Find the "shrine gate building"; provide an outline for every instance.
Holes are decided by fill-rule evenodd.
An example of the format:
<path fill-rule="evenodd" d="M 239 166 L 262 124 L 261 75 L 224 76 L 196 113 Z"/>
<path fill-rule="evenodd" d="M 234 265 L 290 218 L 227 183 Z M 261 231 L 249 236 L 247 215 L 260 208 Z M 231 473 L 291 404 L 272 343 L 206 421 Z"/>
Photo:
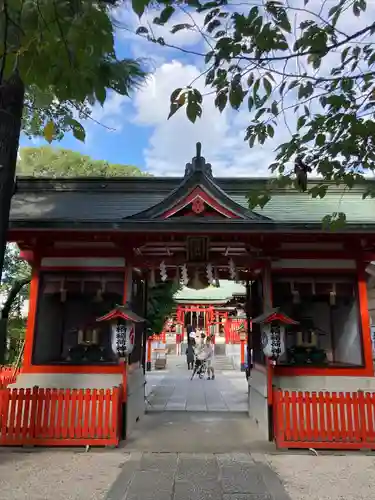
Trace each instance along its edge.
<path fill-rule="evenodd" d="M 375 199 L 361 199 L 365 187 L 359 184 L 349 191 L 332 184 L 324 199 L 313 199 L 307 194 L 286 188 L 273 190 L 271 201 L 262 209 L 249 210 L 248 195 L 267 186 L 267 179 L 235 178 L 215 178 L 198 147 L 196 156 L 186 165 L 184 178 L 153 177 L 49 179 L 45 178 L 19 178 L 12 204 L 9 240 L 18 244 L 24 257 L 32 266 L 30 306 L 22 371 L 14 387 L 31 388 L 85 388 L 106 389 L 125 383 L 129 431 L 144 411 L 144 363 L 145 323 L 135 322 L 135 346 L 125 364 L 120 362 L 112 347 L 109 322 L 96 322 L 122 304 L 136 315 L 147 319 L 147 285 L 151 272 L 158 279 L 181 279 L 186 286 L 229 279 L 246 284 L 247 316 L 259 319 L 247 333 L 249 346 L 253 351 L 253 364 L 249 379 L 249 414 L 258 424 L 265 438 L 278 436 L 279 444 L 301 441 L 300 427 L 308 414 L 290 419 L 285 410 L 289 395 L 297 398 L 327 391 L 332 408 L 341 408 L 338 394 L 375 390 L 375 384 L 369 316 L 366 267 L 375 258 Z M 286 325 L 280 355 L 272 363 L 264 354 L 264 321 L 283 322 L 286 317 L 294 321 Z M 347 225 L 334 231 L 322 229 L 322 217 L 338 210 L 347 213 Z M 305 438 L 309 445 L 329 423 L 316 423 L 312 415 L 311 426 L 316 428 L 316 436 Z M 340 440 L 332 432 L 319 439 L 325 443 Z M 125 319 L 128 313 L 117 310 Z"/>

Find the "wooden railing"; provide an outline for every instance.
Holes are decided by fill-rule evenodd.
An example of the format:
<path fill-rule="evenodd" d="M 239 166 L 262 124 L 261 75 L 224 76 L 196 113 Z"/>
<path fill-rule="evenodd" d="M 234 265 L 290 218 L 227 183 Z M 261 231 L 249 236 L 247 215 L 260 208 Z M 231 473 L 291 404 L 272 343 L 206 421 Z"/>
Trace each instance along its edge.
<path fill-rule="evenodd" d="M 117 387 L 108 390 L 60 389 L 45 389 L 36 387 L 32 389 L 0 389 L 0 445 L 17 446 L 22 445 L 59 446 L 89 445 L 94 446 L 117 446 L 119 442 L 120 430 L 120 415 L 121 407 L 120 402 L 121 388 Z"/>
<path fill-rule="evenodd" d="M 274 390 L 274 426 L 276 445 L 281 448 L 360 449 L 375 449 L 375 394 L 360 392 L 321 392 L 317 393 Z"/>
<path fill-rule="evenodd" d="M 0 366 L 0 388 L 5 387 L 6 387 L 10 384 L 15 383 L 19 372 L 19 371 L 20 370 L 15 367 Z"/>

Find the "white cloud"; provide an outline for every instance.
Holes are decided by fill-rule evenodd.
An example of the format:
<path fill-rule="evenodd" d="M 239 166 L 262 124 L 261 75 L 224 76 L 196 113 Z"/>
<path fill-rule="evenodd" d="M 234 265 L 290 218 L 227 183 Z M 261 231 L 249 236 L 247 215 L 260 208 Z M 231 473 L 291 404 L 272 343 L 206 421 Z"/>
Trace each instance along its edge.
<path fill-rule="evenodd" d="M 274 157 L 273 149 L 279 141 L 287 138 L 286 127 L 279 130 L 272 144 L 269 140 L 265 146 L 257 146 L 251 149 L 243 140 L 248 114 L 246 110 L 235 113 L 227 109 L 221 115 L 214 105 L 214 96 L 205 96 L 202 119 L 197 119 L 195 124 L 190 123 L 185 114 L 184 110 L 180 110 L 168 121 L 170 94 L 174 89 L 188 84 L 200 75 L 199 69 L 192 65 L 185 65 L 177 60 L 161 65 L 155 72 L 148 85 L 136 94 L 134 102 L 136 113 L 133 121 L 138 124 L 153 127 L 148 147 L 144 151 L 146 166 L 147 170 L 156 175 L 183 175 L 185 165 L 194 155 L 196 142 L 201 141 L 206 160 L 212 164 L 214 175 L 221 176 L 255 176 L 268 175 L 267 167 Z"/>

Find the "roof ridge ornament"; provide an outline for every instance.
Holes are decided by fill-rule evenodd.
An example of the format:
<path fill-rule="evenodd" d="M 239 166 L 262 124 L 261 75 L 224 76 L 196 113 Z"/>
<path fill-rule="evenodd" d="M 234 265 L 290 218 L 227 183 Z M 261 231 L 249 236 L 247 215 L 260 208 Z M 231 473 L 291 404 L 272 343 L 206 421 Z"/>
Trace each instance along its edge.
<path fill-rule="evenodd" d="M 201 156 L 201 152 L 202 146 L 200 142 L 196 142 L 196 156 L 192 158 L 191 163 L 187 163 L 185 169 L 185 177 L 189 177 L 196 172 L 201 172 L 207 176 L 212 177 L 212 167 L 210 163 L 206 163 L 205 158 Z"/>

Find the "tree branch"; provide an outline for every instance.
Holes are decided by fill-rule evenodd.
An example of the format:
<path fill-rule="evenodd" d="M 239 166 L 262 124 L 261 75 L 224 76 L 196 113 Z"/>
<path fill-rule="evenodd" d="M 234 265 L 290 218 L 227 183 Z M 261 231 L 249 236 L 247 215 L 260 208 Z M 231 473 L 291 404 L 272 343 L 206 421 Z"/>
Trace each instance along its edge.
<path fill-rule="evenodd" d="M 3 319 L 7 319 L 9 315 L 12 306 L 17 296 L 21 290 L 24 286 L 30 283 L 31 279 L 30 276 L 29 278 L 25 278 L 20 280 L 16 280 L 12 285 L 7 298 L 3 306 L 0 314 L 0 318 Z"/>
<path fill-rule="evenodd" d="M 7 0 L 4 0 L 3 5 L 4 24 L 3 43 L 3 53 L 1 57 L 2 63 L 1 62 L 0 75 L 0 86 L 3 82 L 3 80 L 6 63 L 7 55 L 7 42 L 8 34 L 9 20 L 8 5 Z"/>

